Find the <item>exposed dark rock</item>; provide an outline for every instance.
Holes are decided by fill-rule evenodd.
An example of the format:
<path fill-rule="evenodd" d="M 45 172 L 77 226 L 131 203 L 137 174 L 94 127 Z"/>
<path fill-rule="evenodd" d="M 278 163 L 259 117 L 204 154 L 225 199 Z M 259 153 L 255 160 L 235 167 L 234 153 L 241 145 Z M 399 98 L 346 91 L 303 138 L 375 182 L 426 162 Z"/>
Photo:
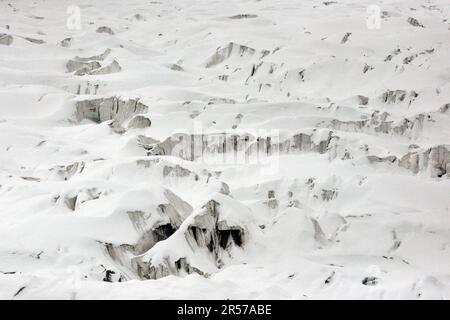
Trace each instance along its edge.
<path fill-rule="evenodd" d="M 328 241 L 328 240 L 324 233 L 322 228 L 317 220 L 313 218 L 310 218 L 312 224 L 314 229 L 314 238 L 317 243 L 321 245 L 327 245 Z"/>
<path fill-rule="evenodd" d="M 369 277 L 365 277 L 362 281 L 362 284 L 368 286 L 374 286 L 378 284 L 379 283 L 379 279 L 377 277 L 371 276 L 367 276 Z"/>
<path fill-rule="evenodd" d="M 73 40 L 74 39 L 69 37 L 64 39 L 60 42 L 60 45 L 63 47 L 70 47 L 72 43 Z"/>
<path fill-rule="evenodd" d="M 450 150 L 449 146 L 440 145 L 435 147 L 431 148 L 429 155 L 429 161 L 430 161 L 429 165 L 431 166 L 432 170 L 431 174 L 434 176 L 441 177 L 449 173 L 450 173 Z"/>
<path fill-rule="evenodd" d="M 7 46 L 11 45 L 13 41 L 13 37 L 10 35 L 2 33 L 0 33 L 0 44 L 3 45 L 7 45 Z"/>
<path fill-rule="evenodd" d="M 25 286 L 21 287 L 14 295 L 14 297 L 18 296 L 22 291 L 23 293 L 23 290 L 27 287 Z"/>
<path fill-rule="evenodd" d="M 182 223 L 184 218 L 190 215 L 192 211 L 192 207 L 169 190 L 165 190 L 163 195 L 167 198 L 167 203 L 158 204 L 156 212 L 144 212 L 139 210 L 126 212 L 131 222 L 139 237 L 136 243 L 116 245 L 109 243 L 103 243 L 109 256 L 117 263 L 125 267 L 137 276 L 142 277 L 142 270 L 143 264 L 135 257 L 144 253 L 153 247 L 157 243 L 167 239 L 172 236 Z M 160 217 L 155 220 L 153 215 L 157 215 Z M 148 222 L 153 220 L 153 224 Z"/>
<path fill-rule="evenodd" d="M 349 38 L 352 33 L 351 32 L 347 32 L 344 36 L 341 41 L 341 44 L 343 44 L 347 42 Z"/>
<path fill-rule="evenodd" d="M 366 64 L 364 64 L 363 71 L 363 73 L 365 73 L 369 71 L 374 69 L 373 66 Z"/>
<path fill-rule="evenodd" d="M 390 156 L 384 157 L 380 157 L 372 155 L 368 156 L 367 155 L 367 159 L 372 163 L 377 162 L 387 162 L 394 163 L 397 159 L 397 157 L 392 155 Z"/>
<path fill-rule="evenodd" d="M 22 176 L 21 179 L 28 181 L 39 182 L 42 180 L 40 178 L 32 177 Z"/>
<path fill-rule="evenodd" d="M 153 167 L 159 163 L 160 163 L 161 159 L 159 158 L 156 158 L 152 159 L 141 159 L 136 161 L 136 165 L 140 167 L 146 168 L 150 168 Z"/>
<path fill-rule="evenodd" d="M 137 115 L 131 119 L 128 125 L 128 129 L 139 128 L 147 128 L 151 126 L 151 121 L 148 117 L 140 115 Z"/>
<path fill-rule="evenodd" d="M 171 70 L 178 71 L 184 71 L 184 69 L 180 66 L 177 64 L 172 64 L 170 67 Z"/>
<path fill-rule="evenodd" d="M 206 277 L 210 276 L 197 268 L 190 265 L 186 258 L 179 258 L 173 265 L 165 264 L 154 265 L 150 264 L 146 265 L 138 264 L 138 273 L 142 278 L 147 279 L 157 279 L 168 276 L 172 274 L 179 274 L 183 272 L 188 274 L 195 273 Z"/>
<path fill-rule="evenodd" d="M 369 120 L 365 120 L 347 121 L 342 121 L 337 119 L 333 119 L 331 122 L 329 127 L 337 130 L 341 130 L 359 132 L 365 127 L 369 124 Z"/>
<path fill-rule="evenodd" d="M 73 211 L 75 211 L 76 207 L 77 198 L 78 196 L 76 195 L 74 196 L 69 196 L 65 198 L 65 203 L 68 208 Z"/>
<path fill-rule="evenodd" d="M 45 41 L 41 39 L 37 39 L 28 37 L 24 37 L 22 38 L 30 42 L 37 44 L 44 44 L 45 42 Z"/>
<path fill-rule="evenodd" d="M 160 142 L 159 140 L 154 139 L 150 137 L 147 137 L 143 135 L 138 135 L 137 138 L 137 142 L 139 146 L 146 150 L 149 155 L 152 152 L 156 153 L 154 154 L 159 154 L 158 150 L 155 150 L 159 148 L 157 147 Z"/>
<path fill-rule="evenodd" d="M 232 42 L 230 42 L 226 47 L 222 48 L 218 48 L 216 52 L 206 63 L 206 68 L 209 68 L 219 64 L 226 60 L 227 58 L 231 57 L 232 54 L 236 54 L 242 57 L 243 56 L 247 54 L 252 55 L 256 53 L 256 50 L 252 48 L 242 45 L 237 44 Z"/>
<path fill-rule="evenodd" d="M 227 249 L 228 246 L 234 243 L 236 246 L 240 246 L 243 244 L 244 238 L 243 236 L 244 234 L 242 229 L 238 227 L 234 228 L 230 228 L 221 230 L 219 229 L 217 230 L 219 245 L 222 249 Z"/>
<path fill-rule="evenodd" d="M 138 21 L 146 21 L 145 17 L 142 15 L 138 13 L 134 15 L 134 18 Z"/>
<path fill-rule="evenodd" d="M 220 188 L 219 192 L 225 195 L 230 195 L 230 190 L 229 186 L 225 182 L 221 182 L 221 190 Z"/>
<path fill-rule="evenodd" d="M 219 75 L 218 78 L 219 80 L 224 81 L 228 81 L 228 75 Z"/>
<path fill-rule="evenodd" d="M 115 73 L 120 72 L 122 69 L 119 63 L 115 60 L 107 66 L 102 67 L 100 63 L 97 61 L 83 62 L 85 61 L 69 60 L 67 67 L 68 70 L 72 69 L 76 70 L 75 75 L 80 76 L 87 75 L 99 75 Z"/>
<path fill-rule="evenodd" d="M 327 278 L 324 282 L 326 285 L 330 284 L 333 280 L 335 273 L 335 271 L 333 271 Z"/>
<path fill-rule="evenodd" d="M 125 133 L 126 131 L 126 129 L 122 126 L 120 122 L 115 119 L 109 124 L 109 126 L 113 132 L 121 135 Z"/>
<path fill-rule="evenodd" d="M 405 101 L 408 96 L 409 98 L 409 103 L 410 103 L 415 100 L 414 99 L 418 97 L 418 93 L 414 91 L 410 91 L 408 95 L 408 92 L 404 90 L 389 90 L 382 94 L 381 99 L 383 102 L 388 104 L 399 103 Z"/>
<path fill-rule="evenodd" d="M 448 103 L 444 105 L 439 109 L 440 114 L 441 113 L 445 113 L 449 110 L 450 106 L 450 103 Z"/>
<path fill-rule="evenodd" d="M 186 177 L 192 174 L 193 172 L 177 164 L 178 165 L 172 166 L 167 166 L 169 165 L 164 166 L 163 171 L 163 176 L 165 177 L 169 176 L 182 177 Z"/>
<path fill-rule="evenodd" d="M 323 201 L 330 201 L 336 198 L 338 194 L 338 191 L 335 189 L 333 189 L 329 190 L 325 189 L 320 190 L 322 191 L 321 196 Z"/>
<path fill-rule="evenodd" d="M 230 16 L 229 19 L 243 19 L 255 18 L 259 17 L 255 14 L 238 14 L 236 15 Z"/>
<path fill-rule="evenodd" d="M 16 272 L 14 271 L 0 271 L 1 274 L 9 275 L 16 274 Z"/>
<path fill-rule="evenodd" d="M 226 250 L 230 242 L 238 246 L 242 246 L 245 241 L 245 234 L 243 229 L 238 226 L 228 226 L 227 221 L 219 221 L 219 216 L 220 214 L 218 208 L 221 205 L 212 199 L 204 207 L 206 211 L 205 215 L 197 216 L 194 223 L 188 227 L 189 239 L 188 241 L 194 239 L 196 243 L 199 247 L 207 247 L 210 252 L 217 258 L 219 257 L 218 250 L 219 252 L 219 247 Z"/>
<path fill-rule="evenodd" d="M 231 226 L 225 221 L 220 219 L 220 204 L 214 200 L 211 200 L 202 207 L 202 213 L 196 215 L 194 219 L 187 227 L 184 232 L 185 239 L 192 250 L 207 250 L 208 254 L 212 256 L 217 268 L 221 268 L 223 264 L 221 257 L 225 252 L 229 252 L 232 246 L 242 247 L 246 241 L 246 233 L 243 227 L 239 226 Z M 180 257 L 173 261 L 168 258 L 161 263 L 153 264 L 151 260 L 147 262 L 140 262 L 138 270 L 140 276 L 145 279 L 157 279 L 172 274 L 176 275 L 194 273 L 194 272 L 207 277 L 207 273 L 191 265 L 187 257 Z"/>
<path fill-rule="evenodd" d="M 386 134 L 393 134 L 411 136 L 418 131 L 423 129 L 425 120 L 427 119 L 431 119 L 431 115 L 419 114 L 412 118 L 404 118 L 397 122 L 386 120 L 390 115 L 386 112 L 381 113 L 377 110 L 371 114 L 371 119 L 348 121 L 342 121 L 334 118 L 326 127 L 331 129 L 355 132 L 378 132 Z"/>
<path fill-rule="evenodd" d="M 339 139 L 329 131 L 328 136 L 319 141 L 313 138 L 313 134 L 308 134 L 302 133 L 296 134 L 280 142 L 272 142 L 271 137 L 254 137 L 250 135 L 242 135 L 223 133 L 218 133 L 202 135 L 176 134 L 163 141 L 152 144 L 142 145 L 148 151 L 148 155 L 170 155 L 179 157 L 183 159 L 192 161 L 206 154 L 221 154 L 243 152 L 247 155 L 257 154 L 262 155 L 269 155 L 279 153 L 301 152 L 311 152 L 326 153 L 329 149 L 331 142 Z"/>
<path fill-rule="evenodd" d="M 450 147 L 446 145 L 439 145 L 428 149 L 424 151 L 413 151 L 408 153 L 400 159 L 399 166 L 407 169 L 411 171 L 416 174 L 420 171 L 424 169 L 429 169 L 429 174 L 433 177 L 442 177 L 450 172 Z"/>
<path fill-rule="evenodd" d="M 160 225 L 155 227 L 150 230 L 138 230 L 143 232 L 143 233 L 138 241 L 133 247 L 133 253 L 137 255 L 146 252 L 158 242 L 164 240 L 168 239 L 176 230 L 178 226 L 171 223 L 167 224 Z M 170 208 L 174 211 L 173 207 Z M 136 219 L 130 217 L 130 219 Z M 142 214 L 144 213 L 138 212 Z"/>
<path fill-rule="evenodd" d="M 139 99 L 133 99 L 123 100 L 118 97 L 110 97 L 108 98 L 103 98 L 84 100 L 76 102 L 76 115 L 78 122 L 84 119 L 88 119 L 98 123 L 109 120 L 116 120 L 120 123 L 136 114 L 146 113 L 148 111 L 148 107 L 140 102 Z"/>
<path fill-rule="evenodd" d="M 407 22 L 411 25 L 415 27 L 422 27 L 423 29 L 424 25 L 422 24 L 416 19 L 412 17 L 409 17 L 407 20 Z"/>
<path fill-rule="evenodd" d="M 101 75 L 115 73 L 120 72 L 122 69 L 119 63 L 115 60 L 108 65 L 97 69 L 91 70 L 88 72 L 86 72 L 90 75 Z"/>
<path fill-rule="evenodd" d="M 412 62 L 418 55 L 416 54 L 414 55 L 412 55 L 404 58 L 403 61 L 404 64 L 408 64 Z"/>
<path fill-rule="evenodd" d="M 90 61 L 102 61 L 111 53 L 111 49 L 108 48 L 101 54 L 88 57 L 80 57 L 78 56 L 74 57 L 74 60 L 79 61 L 89 62 Z"/>
<path fill-rule="evenodd" d="M 359 95 L 357 97 L 360 105 L 367 105 L 369 101 L 369 98 L 365 96 Z"/>
<path fill-rule="evenodd" d="M 161 214 L 167 215 L 169 218 L 172 224 L 179 226 L 182 222 L 182 218 L 187 216 L 192 213 L 193 209 L 191 205 L 179 197 L 174 193 L 167 189 L 164 191 L 164 195 L 169 203 L 169 204 L 164 204 L 159 206 L 159 210 L 161 210 Z M 176 211 L 175 213 L 168 205 L 172 206 Z M 167 210 L 168 207 L 171 210 Z"/>
<path fill-rule="evenodd" d="M 114 34 L 113 30 L 109 27 L 105 26 L 100 26 L 102 27 L 98 27 L 96 31 L 98 33 L 106 33 L 111 35 L 115 35 Z"/>
<path fill-rule="evenodd" d="M 205 277 L 209 276 L 197 268 L 193 267 L 188 263 L 186 258 L 180 258 L 179 260 L 175 261 L 175 266 L 177 270 L 185 270 L 188 274 L 196 272 L 195 273 L 205 276 Z"/>
<path fill-rule="evenodd" d="M 65 166 L 58 166 L 50 169 L 50 171 L 52 171 L 56 170 L 56 173 L 60 176 L 65 180 L 66 180 L 70 179 L 73 175 L 82 173 L 86 164 L 82 161 L 80 162 L 76 162 L 72 164 Z"/>
<path fill-rule="evenodd" d="M 99 61 L 103 61 L 110 53 L 112 49 L 106 49 L 102 54 L 89 57 L 81 57 L 77 56 L 67 62 L 66 67 L 68 72 L 74 72 L 75 70 L 75 75 L 82 76 L 87 74 L 92 75 L 97 75 L 115 73 L 121 71 L 121 67 L 117 61 L 115 60 L 107 66 L 102 67 Z"/>
<path fill-rule="evenodd" d="M 399 49 L 397 49 L 395 50 L 388 55 L 384 60 L 385 62 L 390 61 L 394 58 L 392 57 L 394 57 L 401 53 L 401 50 Z"/>
<path fill-rule="evenodd" d="M 303 69 L 301 70 L 300 70 L 298 74 L 299 74 L 300 80 L 303 82 L 305 82 L 305 71 L 307 70 Z"/>
<path fill-rule="evenodd" d="M 268 198 L 267 205 L 272 209 L 276 209 L 278 206 L 278 202 L 275 197 L 275 192 L 274 190 L 270 190 L 269 192 L 268 190 Z"/>
<path fill-rule="evenodd" d="M 385 103 L 396 103 L 404 101 L 404 100 L 406 96 L 406 91 L 402 90 L 398 90 L 392 91 L 390 90 L 382 94 L 382 101 Z"/>
<path fill-rule="evenodd" d="M 69 60 L 66 65 L 66 68 L 68 72 L 72 72 L 76 71 L 76 75 L 82 75 L 87 74 L 93 70 L 97 69 L 101 67 L 100 63 L 97 61 L 93 61 L 87 62 L 75 60 Z"/>
<path fill-rule="evenodd" d="M 102 191 L 98 190 L 98 189 L 94 187 L 92 188 L 84 188 L 78 191 L 75 207 L 76 208 L 85 202 L 93 200 L 99 199 L 102 193 Z"/>
<path fill-rule="evenodd" d="M 45 18 L 41 16 L 32 15 L 28 16 L 33 19 L 42 20 L 46 19 Z"/>
<path fill-rule="evenodd" d="M 113 282 L 113 276 L 115 273 L 115 271 L 109 270 L 105 270 L 105 278 L 104 276 L 103 281 L 108 282 Z"/>

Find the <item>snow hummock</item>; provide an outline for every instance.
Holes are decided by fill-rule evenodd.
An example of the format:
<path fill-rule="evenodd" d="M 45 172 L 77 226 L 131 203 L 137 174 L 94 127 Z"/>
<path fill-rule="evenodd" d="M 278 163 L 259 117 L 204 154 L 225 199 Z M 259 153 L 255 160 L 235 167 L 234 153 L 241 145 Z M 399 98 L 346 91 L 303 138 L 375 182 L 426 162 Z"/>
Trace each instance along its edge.
<path fill-rule="evenodd" d="M 450 8 L 446 0 L 423 1 L 415 0 L 379 1 L 380 29 L 366 26 L 370 1 L 204 1 L 135 1 L 40 0 L 0 2 L 0 254 L 0 299 L 356 299 L 450 299 L 450 40 Z M 81 29 L 68 29 L 69 5 L 80 8 Z"/>

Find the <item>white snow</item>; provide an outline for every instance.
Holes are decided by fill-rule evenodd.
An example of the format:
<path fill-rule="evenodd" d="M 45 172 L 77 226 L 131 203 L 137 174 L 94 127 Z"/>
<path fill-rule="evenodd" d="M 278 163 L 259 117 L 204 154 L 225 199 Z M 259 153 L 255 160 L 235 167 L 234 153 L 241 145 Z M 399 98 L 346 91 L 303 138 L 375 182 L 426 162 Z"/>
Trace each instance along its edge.
<path fill-rule="evenodd" d="M 380 29 L 366 26 L 367 9 L 374 1 L 252 0 L 243 1 L 185 0 L 136 1 L 39 0 L 0 1 L 0 299 L 432 299 L 450 299 L 450 7 L 447 0 L 377 0 L 381 12 Z M 138 102 L 149 108 L 144 114 L 152 124 L 129 129 L 130 119 L 138 113 Z M 80 29 L 68 28 L 69 6 L 80 8 Z M 66 66 L 69 59 L 88 69 L 69 73 Z M 94 106 L 75 113 L 89 99 Z M 410 24 L 409 17 L 416 18 L 423 27 Z M 112 33 L 96 31 L 104 26 L 112 29 Z M 191 149 L 190 140 L 200 144 Z"/>

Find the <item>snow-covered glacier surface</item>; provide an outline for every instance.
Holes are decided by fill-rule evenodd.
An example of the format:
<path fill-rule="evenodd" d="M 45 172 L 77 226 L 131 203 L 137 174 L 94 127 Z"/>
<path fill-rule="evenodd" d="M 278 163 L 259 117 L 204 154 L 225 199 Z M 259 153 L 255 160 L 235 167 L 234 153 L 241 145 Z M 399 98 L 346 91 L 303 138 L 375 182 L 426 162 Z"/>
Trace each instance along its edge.
<path fill-rule="evenodd" d="M 208 0 L 110 1 L 0 0 L 0 299 L 14 299 L 215 298 L 274 299 L 450 299 L 450 8 L 447 0 L 362 1 L 262 0 L 230 1 Z"/>

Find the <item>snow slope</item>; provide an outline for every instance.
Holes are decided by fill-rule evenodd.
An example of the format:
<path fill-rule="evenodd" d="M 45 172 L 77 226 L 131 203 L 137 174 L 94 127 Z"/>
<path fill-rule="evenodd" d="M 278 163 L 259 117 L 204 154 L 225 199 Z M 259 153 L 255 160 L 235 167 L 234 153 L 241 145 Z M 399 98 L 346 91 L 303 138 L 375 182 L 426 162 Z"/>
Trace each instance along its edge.
<path fill-rule="evenodd" d="M 238 1 L 190 0 L 131 1 L 43 0 L 0 0 L 0 299 L 212 299 L 450 299 L 450 8 L 447 0 L 379 0 L 380 29 L 366 24 L 373 1 L 253 0 Z M 72 28 L 79 11 L 80 29 Z"/>

